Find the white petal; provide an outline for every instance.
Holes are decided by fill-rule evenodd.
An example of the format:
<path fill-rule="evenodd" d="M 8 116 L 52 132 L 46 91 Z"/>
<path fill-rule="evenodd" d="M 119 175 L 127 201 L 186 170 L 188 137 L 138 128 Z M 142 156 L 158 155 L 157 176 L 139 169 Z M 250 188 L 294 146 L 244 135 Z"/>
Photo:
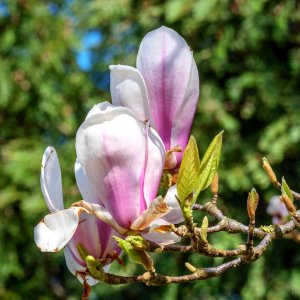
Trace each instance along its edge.
<path fill-rule="evenodd" d="M 135 68 L 129 66 L 119 65 L 112 65 L 109 67 L 111 71 L 110 78 L 110 86 L 112 101 L 113 104 L 117 106 L 123 106 L 128 108 L 135 113 L 136 117 L 141 121 L 145 121 L 150 119 L 150 112 L 149 108 L 147 92 L 145 83 L 143 78 L 139 71 Z"/>
<path fill-rule="evenodd" d="M 151 201 L 156 198 L 162 172 L 165 162 L 165 150 L 164 145 L 161 139 L 156 131 L 151 127 L 150 127 L 148 131 L 148 153 L 146 169 L 145 173 L 144 186 L 144 197 L 148 207 Z"/>
<path fill-rule="evenodd" d="M 75 164 L 75 174 L 77 185 L 83 198 L 86 202 L 97 204 L 103 206 L 103 202 L 99 198 L 98 196 L 86 175 L 84 170 L 81 165 L 77 158 Z"/>
<path fill-rule="evenodd" d="M 79 218 L 80 212 L 84 209 L 77 207 L 71 207 L 71 208 L 55 212 L 46 216 L 34 229 L 34 236 L 35 242 L 38 247 L 41 251 L 46 252 L 56 252 L 60 250 L 67 244 L 74 234 L 77 228 L 79 222 Z"/>
<path fill-rule="evenodd" d="M 177 193 L 177 187 L 178 186 L 174 185 L 167 191 L 167 193 L 164 199 L 166 203 L 171 209 L 167 214 L 163 216 L 163 220 L 164 219 L 170 223 L 175 224 L 177 224 L 183 222 L 184 220 L 181 209 L 177 200 L 175 196 Z"/>
<path fill-rule="evenodd" d="M 144 238 L 157 243 L 164 245 L 172 244 L 180 241 L 180 237 L 176 235 L 176 234 L 170 231 L 163 232 L 161 231 L 156 231 L 155 228 L 156 228 L 163 225 L 169 225 L 169 223 L 162 219 L 156 219 L 151 225 L 151 232 L 143 234 L 142 235 Z"/>
<path fill-rule="evenodd" d="M 61 176 L 61 172 L 59 163 L 55 149 L 52 147 L 47 147 L 43 155 L 41 169 L 41 178 L 40 178 L 43 195 L 47 205 L 48 209 L 53 212 L 60 210 L 64 208 L 63 204 L 62 183 Z"/>

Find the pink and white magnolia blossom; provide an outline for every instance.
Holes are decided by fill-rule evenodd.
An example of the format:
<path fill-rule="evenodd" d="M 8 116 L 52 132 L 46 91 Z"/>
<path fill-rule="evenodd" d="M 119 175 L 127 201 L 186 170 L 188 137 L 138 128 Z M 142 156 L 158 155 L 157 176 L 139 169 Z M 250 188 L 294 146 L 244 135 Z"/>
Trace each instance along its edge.
<path fill-rule="evenodd" d="M 182 215 L 175 197 L 170 191 L 164 202 L 162 197 L 156 197 L 165 160 L 165 149 L 162 141 L 155 130 L 137 119 L 133 112 L 127 108 L 119 106 L 114 106 L 107 102 L 104 102 L 95 106 L 89 113 L 86 119 L 77 132 L 76 141 L 76 149 L 78 161 L 86 177 L 84 182 L 77 179 L 78 186 L 83 196 L 88 191 L 93 190 L 103 208 L 109 212 L 114 220 L 125 232 L 129 230 L 140 230 L 145 238 L 159 242 L 170 243 L 177 241 L 178 237 L 170 232 L 156 234 L 155 228 L 169 223 L 168 216 L 177 222 L 182 220 Z M 118 230 L 121 235 L 122 230 Z"/>
<path fill-rule="evenodd" d="M 167 151 L 167 157 L 166 166 L 171 169 L 179 165 L 181 161 L 183 152 L 187 144 L 194 115 L 198 101 L 199 93 L 199 80 L 198 71 L 191 50 L 183 38 L 172 29 L 163 26 L 150 32 L 143 39 L 140 46 L 137 57 L 137 68 L 123 65 L 114 65 L 110 66 L 111 74 L 111 92 L 113 104 L 127 107 L 133 111 L 139 120 L 149 120 L 151 125 L 156 129 L 162 140 Z M 181 148 L 182 152 L 177 152 L 178 146 Z"/>
<path fill-rule="evenodd" d="M 88 275 L 86 263 L 80 255 L 78 251 L 78 244 L 82 245 L 87 252 L 96 258 L 102 260 L 103 264 L 107 269 L 111 260 L 106 256 L 113 251 L 120 253 L 120 249 L 112 236 L 118 234 L 107 224 L 98 219 L 94 216 L 84 212 L 80 212 L 79 208 L 68 209 L 64 210 L 62 191 L 62 184 L 60 166 L 54 147 L 48 147 L 45 151 L 42 159 L 41 176 L 41 186 L 45 201 L 48 208 L 55 218 L 53 218 L 49 215 L 45 217 L 44 221 L 37 226 L 34 233 L 35 241 L 42 251 L 59 251 L 66 245 L 64 252 L 67 266 L 72 274 L 76 275 L 82 283 L 85 279 L 89 285 L 97 284 L 97 280 Z M 91 193 L 84 195 L 84 199 L 92 204 L 94 200 Z M 76 163 L 76 172 L 78 177 L 81 178 L 81 171 Z"/>
<path fill-rule="evenodd" d="M 281 200 L 279 196 L 272 196 L 267 207 L 267 213 L 272 216 L 272 223 L 275 224 L 284 224 L 286 221 L 289 215 L 289 213 L 286 207 L 282 201 Z"/>
<path fill-rule="evenodd" d="M 46 216 L 35 228 L 35 242 L 42 251 L 58 251 L 65 246 L 65 254 L 68 266 L 71 272 L 81 277 L 86 267 L 78 252 L 77 245 L 82 244 L 89 254 L 105 260 L 107 254 L 117 247 L 111 235 L 126 235 L 129 231 L 139 232 L 147 239 L 166 244 L 175 242 L 180 239 L 172 232 L 168 231 L 164 232 L 160 226 L 182 221 L 182 215 L 174 195 L 174 188 L 171 188 L 164 200 L 161 196 L 156 197 L 165 159 L 165 149 L 162 141 L 154 129 L 136 119 L 132 111 L 124 107 L 115 107 L 106 101 L 93 107 L 77 132 L 76 143 L 77 160 L 75 166 L 76 181 L 84 200 L 68 209 L 63 209 L 60 169 L 54 149 L 48 148 L 44 156 L 42 168 L 42 188 L 48 208 L 52 213 Z"/>

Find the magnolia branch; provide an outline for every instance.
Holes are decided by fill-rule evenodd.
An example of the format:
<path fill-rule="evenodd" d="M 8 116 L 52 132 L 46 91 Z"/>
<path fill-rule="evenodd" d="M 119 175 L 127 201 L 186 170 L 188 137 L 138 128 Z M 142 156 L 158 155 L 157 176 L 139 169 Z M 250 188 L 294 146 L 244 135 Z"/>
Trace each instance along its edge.
<path fill-rule="evenodd" d="M 246 248 L 239 250 L 226 250 L 229 251 L 237 251 L 236 254 L 239 257 L 228 262 L 226 262 L 216 267 L 206 268 L 197 268 L 187 263 L 186 266 L 192 273 L 187 275 L 177 276 L 170 276 L 159 274 L 152 272 L 145 272 L 144 274 L 137 276 L 122 276 L 106 273 L 103 281 L 107 283 L 116 285 L 130 283 L 144 283 L 148 285 L 163 285 L 171 283 L 179 283 L 200 280 L 204 280 L 212 277 L 216 277 L 222 275 L 226 271 L 230 269 L 235 268 L 241 265 L 250 263 L 256 260 L 265 252 L 272 241 L 294 230 L 298 225 L 296 221 L 292 220 L 283 225 L 278 225 L 276 230 L 270 233 L 266 233 L 264 237 L 258 245 L 255 248 L 254 246 L 250 256 L 246 254 Z M 192 246 L 164 246 L 154 243 L 149 243 L 150 245 L 148 251 L 161 252 L 175 251 L 192 252 Z M 296 213 L 300 214 L 300 210 Z"/>
<path fill-rule="evenodd" d="M 146 251 L 158 253 L 171 252 L 183 252 L 198 253 L 212 257 L 238 257 L 216 267 L 204 268 L 197 268 L 188 263 L 185 264 L 191 274 L 179 276 L 171 276 L 159 274 L 154 271 L 150 271 L 138 276 L 121 276 L 108 273 L 105 273 L 101 281 L 115 285 L 131 283 L 144 283 L 147 285 L 165 285 L 171 283 L 179 283 L 206 279 L 219 276 L 229 269 L 235 268 L 243 264 L 247 264 L 259 259 L 262 254 L 266 251 L 271 242 L 275 239 L 281 238 L 295 229 L 300 227 L 298 221 L 300 214 L 300 209 L 296 214 L 297 218 L 293 218 L 285 224 L 273 226 L 273 230 L 267 233 L 261 229 L 254 228 L 253 233 L 256 237 L 261 239 L 258 245 L 251 248 L 251 252 L 247 251 L 246 245 L 240 245 L 237 249 L 229 250 L 222 250 L 218 249 L 204 241 L 200 241 L 196 249 L 194 244 L 190 245 L 162 245 L 151 241 L 147 241 L 147 246 Z M 248 234 L 250 228 L 235 220 L 226 218 L 212 201 L 204 205 L 195 205 L 193 210 L 199 210 L 208 213 L 217 218 L 220 222 L 216 225 L 208 228 L 208 233 L 214 233 L 218 231 L 224 230 L 230 233 L 244 233 Z M 185 232 L 184 236 L 189 234 L 188 230 L 183 228 L 185 226 L 181 226 L 176 230 Z M 202 229 L 196 227 L 195 235 Z"/>

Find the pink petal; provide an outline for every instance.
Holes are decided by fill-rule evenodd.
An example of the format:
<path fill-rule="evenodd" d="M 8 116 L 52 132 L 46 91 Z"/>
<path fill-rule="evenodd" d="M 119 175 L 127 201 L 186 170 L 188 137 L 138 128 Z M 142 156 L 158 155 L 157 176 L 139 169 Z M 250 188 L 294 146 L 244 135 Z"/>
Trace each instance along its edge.
<path fill-rule="evenodd" d="M 111 72 L 110 77 L 110 86 L 112 101 L 113 105 L 126 107 L 135 113 L 136 117 L 141 121 L 145 121 L 150 119 L 150 112 L 149 108 L 147 92 L 145 83 L 143 78 L 139 71 L 133 67 L 121 65 L 111 65 L 110 68 Z"/>
<path fill-rule="evenodd" d="M 50 212 L 54 212 L 60 210 L 64 208 L 63 201 L 62 187 L 61 172 L 59 163 L 55 149 L 52 147 L 47 147 L 43 155 L 41 169 L 41 175 L 40 179 L 43 195 L 46 202 L 48 208 Z"/>
<path fill-rule="evenodd" d="M 152 31 L 145 36 L 140 46 L 137 58 L 137 68 L 143 76 L 146 83 L 149 99 L 149 104 L 155 126 L 164 143 L 167 150 L 178 145 L 184 149 L 187 141 L 198 99 L 199 85 L 197 69 L 194 69 L 194 61 L 189 47 L 186 43 L 184 39 L 173 30 L 165 27 L 160 27 L 159 29 Z M 179 134 L 180 129 L 184 131 Z M 187 114 L 187 105 L 189 109 Z"/>
<path fill-rule="evenodd" d="M 76 148 L 78 159 L 85 172 L 85 173 L 98 197 L 102 200 L 105 207 L 114 217 L 117 222 L 127 229 L 140 213 L 140 193 L 142 193 L 140 185 L 140 181 L 143 174 L 143 168 L 145 157 L 145 134 L 144 129 L 137 120 L 131 111 L 122 107 L 116 107 L 106 104 L 105 107 L 99 105 L 93 109 L 93 113 L 86 119 L 77 132 L 76 141 Z"/>
<path fill-rule="evenodd" d="M 111 233 L 111 228 L 106 224 L 97 219 L 95 216 L 84 213 L 80 217 L 80 221 L 77 229 L 72 238 L 68 244 L 72 252 L 78 259 L 80 261 L 85 264 L 82 260 L 78 251 L 77 248 L 78 243 L 82 244 L 89 254 L 96 258 L 101 258 L 101 249 L 104 245 L 102 245 L 102 241 L 99 236 L 99 229 L 106 229 L 102 231 L 105 237 L 106 236 L 106 232 Z M 107 244 L 107 238 L 103 238 L 103 242 Z M 101 223 L 102 227 L 98 228 L 98 222 Z"/>

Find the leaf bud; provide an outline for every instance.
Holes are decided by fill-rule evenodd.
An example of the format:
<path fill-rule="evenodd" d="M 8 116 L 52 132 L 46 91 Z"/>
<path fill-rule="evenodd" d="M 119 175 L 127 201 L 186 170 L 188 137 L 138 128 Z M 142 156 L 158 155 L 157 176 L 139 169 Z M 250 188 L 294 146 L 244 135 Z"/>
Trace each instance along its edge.
<path fill-rule="evenodd" d="M 249 192 L 247 200 L 247 205 L 248 215 L 251 221 L 255 219 L 255 215 L 256 211 L 259 201 L 259 196 L 255 189 L 253 187 L 251 191 L 252 192 Z"/>
<path fill-rule="evenodd" d="M 262 160 L 262 164 L 263 168 L 268 176 L 270 180 L 273 184 L 277 183 L 277 179 L 275 174 L 267 159 L 264 157 Z"/>
<path fill-rule="evenodd" d="M 90 255 L 88 255 L 85 260 L 86 262 L 87 267 L 90 273 L 93 277 L 102 281 L 104 280 L 105 276 L 105 275 L 101 262 L 97 259 Z"/>
<path fill-rule="evenodd" d="M 213 195 L 218 194 L 218 173 L 216 173 L 212 181 L 211 186 L 211 191 Z"/>
<path fill-rule="evenodd" d="M 296 213 L 297 212 L 295 207 L 292 201 L 288 196 L 287 194 L 282 194 L 280 197 L 283 202 L 285 205 L 287 209 L 290 214 L 290 215 L 294 216 Z"/>
<path fill-rule="evenodd" d="M 147 250 L 148 246 L 148 244 L 143 237 L 139 236 L 128 236 L 125 240 L 131 244 L 134 249 L 141 250 Z"/>
<path fill-rule="evenodd" d="M 203 219 L 202 223 L 201 228 L 200 234 L 201 240 L 206 241 L 207 241 L 207 236 L 208 222 L 208 218 L 205 216 Z"/>

